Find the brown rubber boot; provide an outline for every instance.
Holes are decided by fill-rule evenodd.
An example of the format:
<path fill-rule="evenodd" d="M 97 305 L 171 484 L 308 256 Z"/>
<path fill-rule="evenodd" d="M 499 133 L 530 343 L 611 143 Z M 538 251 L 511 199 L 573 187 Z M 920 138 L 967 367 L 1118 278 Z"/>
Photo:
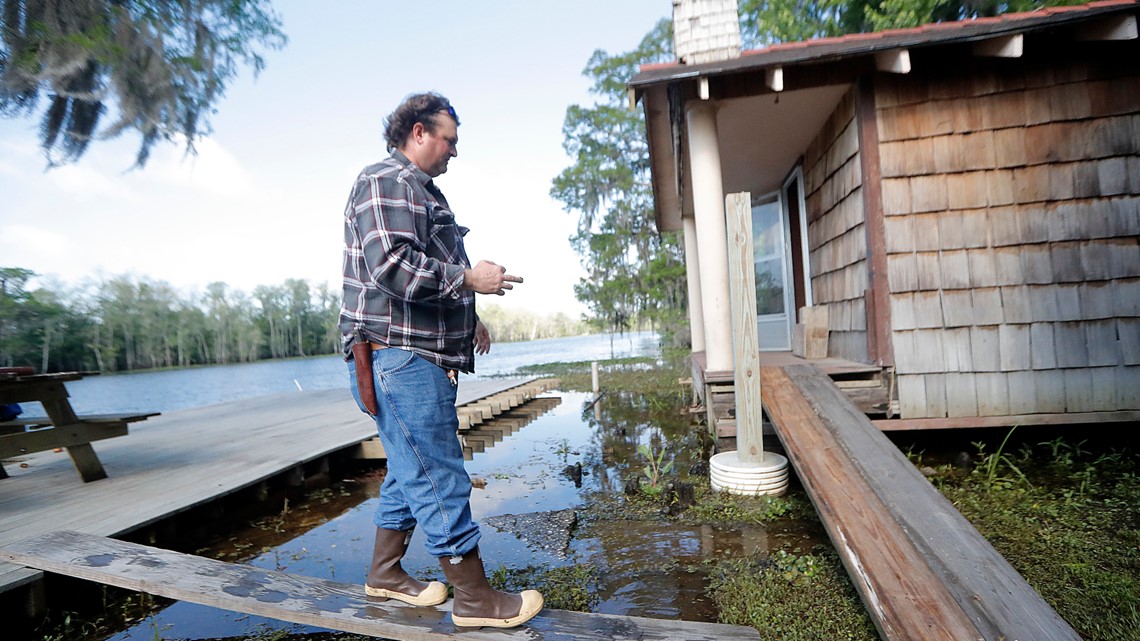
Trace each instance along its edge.
<path fill-rule="evenodd" d="M 424 583 L 413 578 L 403 569 L 400 562 L 405 554 L 412 535 L 412 531 L 406 532 L 377 528 L 373 556 L 365 587 L 366 594 L 371 597 L 390 598 L 399 600 L 413 605 L 424 606 L 438 605 L 447 599 L 447 587 L 442 583 L 435 581 Z"/>
<path fill-rule="evenodd" d="M 462 557 L 440 557 L 440 563 L 448 582 L 454 587 L 452 614 L 453 623 L 458 627 L 487 627 L 508 628 L 515 627 L 531 619 L 542 610 L 544 601 L 542 595 L 537 590 L 526 590 L 519 594 L 511 594 L 492 589 L 487 581 L 483 564 L 477 547 Z M 458 564 L 452 561 L 459 559 Z"/>

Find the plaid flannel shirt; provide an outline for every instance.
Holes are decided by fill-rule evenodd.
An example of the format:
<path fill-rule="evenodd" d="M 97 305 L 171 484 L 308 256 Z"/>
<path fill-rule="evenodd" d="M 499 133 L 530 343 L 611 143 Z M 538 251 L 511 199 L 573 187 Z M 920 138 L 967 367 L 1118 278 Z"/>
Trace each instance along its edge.
<path fill-rule="evenodd" d="M 350 359 L 354 333 L 360 329 L 369 341 L 411 351 L 446 369 L 472 372 L 474 368 L 475 293 L 462 288 L 465 268 L 471 267 L 462 240 L 468 229 L 457 225 L 446 200 L 428 176 L 397 149 L 390 158 L 365 168 L 356 179 L 344 213 L 343 295 L 339 326 L 346 360 Z"/>

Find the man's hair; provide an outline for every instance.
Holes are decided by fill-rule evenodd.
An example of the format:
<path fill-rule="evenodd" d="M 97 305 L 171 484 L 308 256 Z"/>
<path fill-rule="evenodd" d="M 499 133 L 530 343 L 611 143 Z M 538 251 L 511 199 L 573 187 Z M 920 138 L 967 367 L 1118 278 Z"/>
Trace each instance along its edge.
<path fill-rule="evenodd" d="M 409 95 L 384 121 L 384 135 L 389 151 L 403 146 L 416 123 L 422 123 L 429 132 L 434 134 L 436 130 L 436 115 L 443 114 L 452 117 L 458 126 L 459 121 L 447 98 L 433 92 Z"/>

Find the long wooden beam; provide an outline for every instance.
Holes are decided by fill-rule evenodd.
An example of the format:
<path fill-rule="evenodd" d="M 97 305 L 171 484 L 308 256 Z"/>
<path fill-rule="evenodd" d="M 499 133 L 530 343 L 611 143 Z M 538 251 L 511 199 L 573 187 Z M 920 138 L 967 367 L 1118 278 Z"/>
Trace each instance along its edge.
<path fill-rule="evenodd" d="M 1038 641 L 1079 641 L 1080 637 L 1039 595 L 865 415 L 852 404 L 827 376 L 811 365 L 789 365 L 781 368 L 765 367 L 762 371 L 766 408 L 799 474 L 839 549 L 853 559 L 847 564 L 857 585 L 878 586 L 896 608 L 923 610 L 937 605 L 924 599 L 952 599 L 940 607 L 940 616 L 950 616 L 940 628 L 955 631 L 945 635 L 917 625 L 924 619 L 879 627 L 884 638 L 1031 639 Z M 939 585 L 926 593 L 910 594 L 914 579 Z M 964 613 L 974 633 L 956 627 L 960 623 L 952 604 Z M 885 561 L 874 557 L 880 547 L 889 547 L 892 558 Z M 915 636 L 890 636 L 887 630 L 910 629 Z M 901 612 L 894 614 L 918 617 L 918 613 Z"/>
<path fill-rule="evenodd" d="M 590 640 L 629 639 L 660 640 L 684 638 L 699 641 L 760 639 L 756 629 L 742 626 L 585 613 L 546 609 L 525 625 L 511 630 L 456 628 L 449 619 L 450 601 L 438 607 L 412 607 L 390 600 L 374 600 L 364 596 L 362 587 L 231 563 L 69 531 L 55 531 L 0 548 L 0 558 L 30 567 L 194 603 L 301 624 L 402 641 L 441 641 L 458 638 L 474 641 L 505 641 L 549 638 Z"/>

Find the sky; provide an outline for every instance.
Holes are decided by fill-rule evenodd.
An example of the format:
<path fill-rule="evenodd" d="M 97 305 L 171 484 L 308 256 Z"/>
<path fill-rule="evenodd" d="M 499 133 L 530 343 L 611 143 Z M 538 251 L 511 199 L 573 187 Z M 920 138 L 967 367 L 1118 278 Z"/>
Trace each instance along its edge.
<path fill-rule="evenodd" d="M 214 133 L 197 143 L 198 155 L 186 157 L 182 144 L 159 143 L 145 168 L 131 170 L 140 139 L 129 131 L 115 140 L 94 142 L 78 163 L 49 170 L 37 142 L 38 117 L 0 119 L 0 267 L 21 267 L 38 273 L 40 283 L 67 286 L 119 276 L 167 282 L 188 295 L 217 280 L 248 293 L 259 285 L 278 285 L 293 277 L 340 288 L 344 204 L 359 169 L 386 157 L 381 120 L 411 93 L 436 90 L 449 98 L 460 116 L 458 155 L 437 180 L 461 223 L 473 231 L 466 237 L 469 258 L 493 260 L 526 280 L 505 297 L 479 300 L 542 314 L 564 312 L 576 316 L 586 310 L 573 296 L 573 285 L 585 274 L 568 241 L 578 218 L 549 196 L 552 179 L 571 164 L 562 147 L 562 122 L 570 104 L 594 104 L 583 69 L 596 48 L 614 54 L 632 50 L 657 21 L 672 14 L 671 0 L 482 1 L 440 0 L 433 2 L 274 0 L 289 42 L 283 50 L 265 52 L 266 67 L 256 79 L 247 67 L 233 80 L 211 121 Z"/>

